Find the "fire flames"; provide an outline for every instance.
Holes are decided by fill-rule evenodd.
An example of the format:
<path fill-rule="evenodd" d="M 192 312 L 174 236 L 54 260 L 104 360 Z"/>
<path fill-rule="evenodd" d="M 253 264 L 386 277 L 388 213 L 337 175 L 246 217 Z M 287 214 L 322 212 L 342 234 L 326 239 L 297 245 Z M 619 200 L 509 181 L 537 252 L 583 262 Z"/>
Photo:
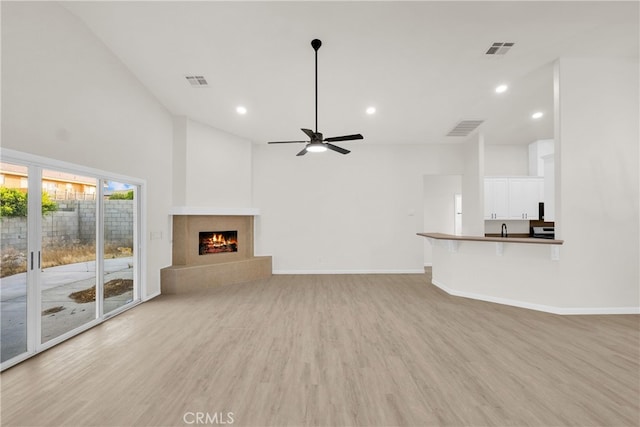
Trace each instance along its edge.
<path fill-rule="evenodd" d="M 237 231 L 226 231 L 224 232 L 200 232 L 199 254 L 201 255 L 213 253 L 230 252 L 237 252 Z"/>

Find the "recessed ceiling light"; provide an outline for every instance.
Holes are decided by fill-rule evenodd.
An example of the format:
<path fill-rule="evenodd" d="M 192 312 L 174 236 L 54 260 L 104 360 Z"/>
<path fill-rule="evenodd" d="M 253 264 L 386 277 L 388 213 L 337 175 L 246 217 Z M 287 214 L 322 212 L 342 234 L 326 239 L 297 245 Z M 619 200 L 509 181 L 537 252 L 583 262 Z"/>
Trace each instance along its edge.
<path fill-rule="evenodd" d="M 538 119 L 542 117 L 544 115 L 543 112 L 538 112 L 540 111 L 533 113 L 531 117 L 534 119 Z"/>
<path fill-rule="evenodd" d="M 501 84 L 495 88 L 495 92 L 498 93 L 503 93 L 507 91 L 508 87 L 507 85 L 503 84 Z"/>
<path fill-rule="evenodd" d="M 236 112 L 239 114 L 243 115 L 247 113 L 247 109 L 243 106 L 239 106 L 236 108 Z"/>
<path fill-rule="evenodd" d="M 371 106 L 366 109 L 366 113 L 370 115 L 375 114 L 376 110 L 376 108 Z"/>

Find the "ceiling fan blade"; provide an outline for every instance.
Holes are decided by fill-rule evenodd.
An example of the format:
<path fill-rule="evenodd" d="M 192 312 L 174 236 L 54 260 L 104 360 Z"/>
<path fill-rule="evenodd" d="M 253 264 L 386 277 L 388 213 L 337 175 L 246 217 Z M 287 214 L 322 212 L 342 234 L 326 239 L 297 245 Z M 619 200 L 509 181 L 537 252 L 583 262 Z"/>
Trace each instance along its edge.
<path fill-rule="evenodd" d="M 312 130 L 303 128 L 301 130 L 308 136 L 309 136 L 312 140 L 315 134 Z"/>
<path fill-rule="evenodd" d="M 302 156 L 306 154 L 307 152 L 306 147 L 298 153 L 297 152 L 296 156 Z"/>
<path fill-rule="evenodd" d="M 361 134 L 354 134 L 352 135 L 348 135 L 335 137 L 327 138 L 323 141 L 332 142 L 342 141 L 359 140 L 364 138 Z"/>
<path fill-rule="evenodd" d="M 278 144 L 295 143 L 307 143 L 310 141 L 271 141 L 267 143 L 270 144 Z"/>
<path fill-rule="evenodd" d="M 338 152 L 342 154 L 346 154 L 350 153 L 350 150 L 347 150 L 343 148 L 339 147 L 329 143 L 324 144 L 326 145 L 328 149 Z"/>

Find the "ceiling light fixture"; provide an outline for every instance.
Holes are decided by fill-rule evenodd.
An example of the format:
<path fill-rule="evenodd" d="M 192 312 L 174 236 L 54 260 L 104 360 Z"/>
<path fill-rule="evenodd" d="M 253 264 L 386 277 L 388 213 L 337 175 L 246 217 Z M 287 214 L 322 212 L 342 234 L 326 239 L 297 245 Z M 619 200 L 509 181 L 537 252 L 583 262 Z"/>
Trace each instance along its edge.
<path fill-rule="evenodd" d="M 236 108 L 236 112 L 239 114 L 243 115 L 247 113 L 247 109 L 243 106 L 239 106 Z"/>
<path fill-rule="evenodd" d="M 543 112 L 538 111 L 538 112 L 533 113 L 531 117 L 533 118 L 531 119 L 538 119 L 544 116 Z"/>
<path fill-rule="evenodd" d="M 318 153 L 327 151 L 327 147 L 324 144 L 320 143 L 311 142 L 306 148 L 306 151 L 309 152 Z"/>
<path fill-rule="evenodd" d="M 508 87 L 506 84 L 501 84 L 495 88 L 495 92 L 498 93 L 503 93 L 507 91 Z"/>
<path fill-rule="evenodd" d="M 295 156 L 302 156 L 309 152 L 322 152 L 328 150 L 332 150 L 344 155 L 350 153 L 350 151 L 335 145 L 330 142 L 344 141 L 363 140 L 362 134 L 355 134 L 324 138 L 324 134 L 318 131 L 318 49 L 323 45 L 320 39 L 312 39 L 311 45 L 315 52 L 315 122 L 316 126 L 315 131 L 301 127 L 301 131 L 307 135 L 310 139 L 309 141 L 269 141 L 268 144 L 306 143 L 307 145 Z"/>
<path fill-rule="evenodd" d="M 374 107 L 369 107 L 366 109 L 366 113 L 369 115 L 371 115 L 375 114 L 376 110 L 376 108 Z"/>

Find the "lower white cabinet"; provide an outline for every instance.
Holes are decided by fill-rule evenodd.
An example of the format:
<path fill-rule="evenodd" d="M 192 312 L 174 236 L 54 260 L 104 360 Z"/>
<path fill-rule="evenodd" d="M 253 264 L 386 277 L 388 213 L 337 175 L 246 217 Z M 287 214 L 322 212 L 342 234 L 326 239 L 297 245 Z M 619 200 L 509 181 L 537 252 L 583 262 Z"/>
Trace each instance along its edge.
<path fill-rule="evenodd" d="M 541 177 L 487 177 L 485 180 L 485 219 L 535 220 L 539 219 L 538 210 L 539 202 L 544 202 L 544 179 Z"/>

